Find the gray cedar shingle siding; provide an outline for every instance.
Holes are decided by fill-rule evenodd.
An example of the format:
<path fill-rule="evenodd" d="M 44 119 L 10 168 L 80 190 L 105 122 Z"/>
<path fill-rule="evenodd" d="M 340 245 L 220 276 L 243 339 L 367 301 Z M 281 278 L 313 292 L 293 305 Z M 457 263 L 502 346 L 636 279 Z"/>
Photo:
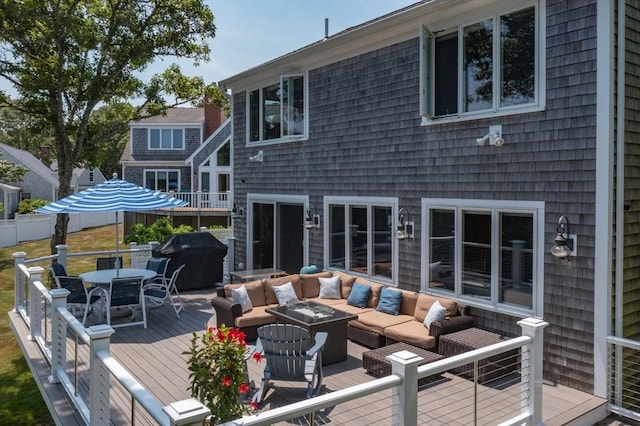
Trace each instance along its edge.
<path fill-rule="evenodd" d="M 231 134 L 231 125 L 226 125 L 216 134 L 212 140 L 208 142 L 206 146 L 194 157 L 193 162 L 194 166 L 199 166 L 217 149 L 226 141 L 230 138 Z"/>
<path fill-rule="evenodd" d="M 241 206 L 246 205 L 246 193 L 265 193 L 307 195 L 318 209 L 325 196 L 379 196 L 398 197 L 400 205 L 409 211 L 416 225 L 414 241 L 400 244 L 400 288 L 420 289 L 421 240 L 420 204 L 422 198 L 495 199 L 545 201 L 545 240 L 538 242 L 547 247 L 554 237 L 558 217 L 565 213 L 571 222 L 571 233 L 579 234 L 579 257 L 567 262 L 558 261 L 544 251 L 545 276 L 537 278 L 544 283 L 544 319 L 551 324 L 545 331 L 545 378 L 586 391 L 593 390 L 592 366 L 593 360 L 593 287 L 595 202 L 596 64 L 596 1 L 547 0 L 546 109 L 541 112 L 421 126 L 419 116 L 419 43 L 417 38 L 309 71 L 309 141 L 246 147 L 246 92 L 234 93 L 234 143 L 235 202 Z M 520 334 L 514 317 L 473 308 L 478 325 L 510 334 Z M 501 147 L 479 147 L 473 142 L 493 124 L 502 124 L 505 145 Z M 310 263 L 322 264 L 322 229 L 310 234 Z M 245 259 L 246 220 L 235 222 L 238 239 L 236 257 Z M 254 163 L 247 160 L 260 149 L 264 151 L 264 163 Z"/>

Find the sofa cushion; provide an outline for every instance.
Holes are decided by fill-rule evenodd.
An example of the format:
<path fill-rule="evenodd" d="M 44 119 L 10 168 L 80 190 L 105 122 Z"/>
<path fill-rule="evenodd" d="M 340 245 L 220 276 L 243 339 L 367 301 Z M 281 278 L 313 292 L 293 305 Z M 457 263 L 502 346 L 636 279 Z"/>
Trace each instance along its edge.
<path fill-rule="evenodd" d="M 295 274 L 282 277 L 265 279 L 264 281 L 265 285 L 264 292 L 265 292 L 266 304 L 278 304 L 278 300 L 273 291 L 272 287 L 282 285 L 291 282 L 297 297 L 299 300 L 303 299 L 300 276 L 298 274 Z"/>
<path fill-rule="evenodd" d="M 373 331 L 379 334 L 383 335 L 386 328 L 391 326 L 405 323 L 415 321 L 412 316 L 406 315 L 391 315 L 373 310 L 358 315 L 358 318 L 350 321 L 350 325 L 367 330 Z"/>
<path fill-rule="evenodd" d="M 340 278 L 339 276 L 328 278 L 324 278 L 320 277 L 318 280 L 320 285 L 319 296 L 317 296 L 321 299 L 341 299 Z"/>
<path fill-rule="evenodd" d="M 263 283 L 263 280 L 257 280 L 249 282 L 242 284 L 226 284 L 224 287 L 225 292 L 225 296 L 229 299 L 233 300 L 232 290 L 244 286 L 246 287 L 248 295 L 253 307 L 266 305 L 265 291 Z"/>
<path fill-rule="evenodd" d="M 412 291 L 402 290 L 402 300 L 400 305 L 400 309 L 399 313 L 402 314 L 414 316 L 416 304 L 419 294 Z"/>
<path fill-rule="evenodd" d="M 446 309 L 442 306 L 437 299 L 431 306 L 425 317 L 423 322 L 423 326 L 429 331 L 430 326 L 433 321 L 438 321 L 444 319 L 446 315 Z"/>
<path fill-rule="evenodd" d="M 329 270 L 324 272 L 313 274 L 300 274 L 300 278 L 302 291 L 302 297 L 306 299 L 314 298 L 319 296 L 320 286 L 318 280 L 320 278 L 328 278 L 332 276 L 332 274 Z"/>
<path fill-rule="evenodd" d="M 404 342 L 414 346 L 429 350 L 433 349 L 435 346 L 435 338 L 429 335 L 428 330 L 424 328 L 423 324 L 413 319 L 412 321 L 390 326 L 384 329 L 385 337 L 393 341 Z"/>
<path fill-rule="evenodd" d="M 376 311 L 393 315 L 398 315 L 400 308 L 400 304 L 402 300 L 402 292 L 399 290 L 395 290 L 388 287 L 384 287 L 381 291 L 380 299 L 376 307 Z"/>
<path fill-rule="evenodd" d="M 299 272 L 301 274 L 314 274 L 319 272 L 319 267 L 318 269 L 317 265 L 309 265 L 301 268 Z"/>
<path fill-rule="evenodd" d="M 371 287 L 371 297 L 370 297 L 368 306 L 374 308 L 374 310 L 377 306 L 380 300 L 380 296 L 382 291 L 385 287 L 384 285 L 368 281 L 363 282 L 365 283 Z"/>
<path fill-rule="evenodd" d="M 286 304 L 298 302 L 299 300 L 293 287 L 290 281 L 282 285 L 277 286 L 273 286 L 272 288 L 278 301 L 279 305 L 286 305 Z"/>
<path fill-rule="evenodd" d="M 334 275 L 340 276 L 341 280 L 341 294 L 343 299 L 347 299 L 351 291 L 352 287 L 356 280 L 355 276 L 345 273 L 341 271 L 334 271 L 333 274 Z"/>
<path fill-rule="evenodd" d="M 371 293 L 371 286 L 357 282 L 353 286 L 349 295 L 347 299 L 347 304 L 361 308 L 367 307 L 368 301 L 370 297 Z"/>
<path fill-rule="evenodd" d="M 233 301 L 240 304 L 243 313 L 252 310 L 253 306 L 249 297 L 246 286 L 242 284 L 239 288 L 231 290 L 232 294 Z"/>
<path fill-rule="evenodd" d="M 248 327 L 257 326 L 274 323 L 276 321 L 274 316 L 264 311 L 270 306 L 262 306 L 254 307 L 252 310 L 236 318 L 235 319 L 235 327 L 240 328 Z"/>
<path fill-rule="evenodd" d="M 437 300 L 439 300 L 441 305 L 446 308 L 446 316 L 449 317 L 457 315 L 458 311 L 458 307 L 457 303 L 453 300 L 445 298 L 432 296 L 425 294 L 420 294 L 416 303 L 416 306 L 414 314 L 415 319 L 422 324 L 429 309 L 433 303 Z"/>

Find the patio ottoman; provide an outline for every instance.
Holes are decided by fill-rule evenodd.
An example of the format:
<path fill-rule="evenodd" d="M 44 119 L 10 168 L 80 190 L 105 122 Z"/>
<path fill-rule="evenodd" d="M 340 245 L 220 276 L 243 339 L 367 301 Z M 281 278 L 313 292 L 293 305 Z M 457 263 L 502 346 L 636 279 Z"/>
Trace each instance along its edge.
<path fill-rule="evenodd" d="M 469 328 L 457 332 L 441 335 L 438 349 L 441 355 L 448 357 L 502 342 L 506 338 L 498 334 L 477 328 Z M 478 382 L 483 383 L 508 374 L 516 369 L 519 364 L 519 351 L 516 349 L 505 353 L 482 360 L 478 362 Z M 463 375 L 473 377 L 473 364 L 471 363 L 453 369 L 450 371 Z"/>
<path fill-rule="evenodd" d="M 363 353 L 363 368 L 370 374 L 378 378 L 390 375 L 392 370 L 390 361 L 385 357 L 399 351 L 406 350 L 411 352 L 423 358 L 419 365 L 423 365 L 432 362 L 445 358 L 442 355 L 417 347 L 401 342 L 392 344 L 368 351 Z M 420 380 L 419 385 L 426 383 L 428 378 Z"/>

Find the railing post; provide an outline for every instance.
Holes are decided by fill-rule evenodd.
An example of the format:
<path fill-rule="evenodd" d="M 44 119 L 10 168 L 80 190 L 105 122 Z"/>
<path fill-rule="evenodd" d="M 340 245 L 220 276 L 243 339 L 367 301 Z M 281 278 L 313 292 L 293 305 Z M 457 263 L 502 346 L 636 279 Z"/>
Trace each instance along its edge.
<path fill-rule="evenodd" d="M 29 308 L 29 317 L 30 333 L 28 337 L 29 340 L 34 341 L 39 336 L 41 336 L 42 322 L 42 314 L 40 301 L 41 301 L 40 293 L 35 284 L 37 282 L 41 282 L 41 277 L 44 270 L 42 267 L 37 266 L 29 268 L 29 300 L 28 304 Z"/>
<path fill-rule="evenodd" d="M 62 265 L 65 269 L 66 271 L 67 267 L 67 258 L 68 246 L 65 244 L 60 244 L 56 246 L 58 256 L 57 258 L 57 262 Z"/>
<path fill-rule="evenodd" d="M 203 425 L 204 419 L 212 413 L 207 407 L 195 398 L 191 398 L 189 399 L 175 402 L 163 407 L 163 411 L 168 415 L 171 426 L 194 425 Z"/>
<path fill-rule="evenodd" d="M 392 373 L 403 378 L 401 385 L 392 389 L 392 425 L 407 426 L 417 426 L 417 369 L 418 365 L 423 358 L 409 351 L 400 351 L 386 357 L 391 363 L 392 369 Z"/>
<path fill-rule="evenodd" d="M 90 341 L 90 362 L 89 366 L 90 378 L 90 393 L 89 397 L 90 403 L 89 407 L 90 417 L 89 425 L 93 426 L 110 424 L 110 373 L 101 360 L 98 358 L 97 353 L 101 351 L 109 352 L 110 340 L 110 336 L 114 333 L 114 329 L 107 325 L 96 325 L 88 328 L 87 331 Z"/>
<path fill-rule="evenodd" d="M 197 191 L 196 194 L 196 201 L 197 205 L 195 206 L 193 206 L 197 208 L 200 209 L 202 208 L 202 193 L 201 191 Z"/>
<path fill-rule="evenodd" d="M 59 311 L 60 308 L 66 307 L 67 301 L 67 296 L 71 293 L 67 290 L 62 288 L 55 288 L 49 292 L 52 298 L 51 315 L 51 374 L 48 378 L 50 383 L 57 383 L 60 381 L 59 376 L 63 373 L 66 366 L 66 346 L 67 327 L 64 319 L 62 315 Z"/>
<path fill-rule="evenodd" d="M 24 264 L 26 256 L 26 252 L 13 252 L 14 260 L 14 312 L 18 312 L 20 307 L 22 306 L 25 300 L 26 294 L 25 281 L 23 276 L 18 267 L 19 264 Z"/>
<path fill-rule="evenodd" d="M 531 414 L 531 425 L 542 425 L 542 393 L 543 371 L 543 330 L 549 324 L 542 319 L 532 318 L 526 318 L 516 323 L 522 327 L 522 335 L 531 337 L 534 341 L 526 347 L 529 353 L 528 361 L 524 357 L 524 349 L 523 347 L 522 360 L 523 370 L 527 371 L 528 377 L 528 385 L 529 389 L 528 394 L 528 409 L 524 408 Z M 525 378 L 523 376 L 523 387 L 527 386 Z"/>

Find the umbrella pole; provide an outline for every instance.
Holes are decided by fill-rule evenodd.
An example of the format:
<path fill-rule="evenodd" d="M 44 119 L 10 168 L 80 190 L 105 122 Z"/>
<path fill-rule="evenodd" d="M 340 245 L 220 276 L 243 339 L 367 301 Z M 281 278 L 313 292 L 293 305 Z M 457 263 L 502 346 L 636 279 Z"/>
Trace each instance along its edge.
<path fill-rule="evenodd" d="M 119 262 L 119 232 L 118 227 L 119 229 L 118 211 L 115 212 L 116 224 L 116 249 L 115 260 L 116 272 L 116 276 L 119 276 L 119 271 L 120 267 Z"/>

